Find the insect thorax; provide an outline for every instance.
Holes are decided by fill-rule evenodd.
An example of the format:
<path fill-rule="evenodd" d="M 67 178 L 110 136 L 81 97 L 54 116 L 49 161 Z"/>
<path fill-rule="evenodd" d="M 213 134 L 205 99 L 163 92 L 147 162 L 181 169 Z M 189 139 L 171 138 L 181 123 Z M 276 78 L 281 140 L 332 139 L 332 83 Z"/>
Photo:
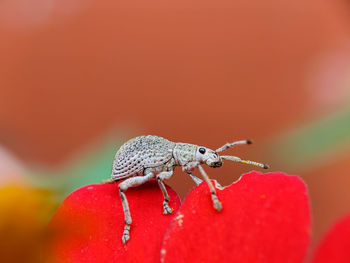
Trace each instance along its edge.
<path fill-rule="evenodd" d="M 176 143 L 174 150 L 173 155 L 176 161 L 176 164 L 179 165 L 183 166 L 190 162 L 194 161 L 195 159 L 196 151 L 198 147 L 199 146 L 191 144 L 183 143 Z"/>

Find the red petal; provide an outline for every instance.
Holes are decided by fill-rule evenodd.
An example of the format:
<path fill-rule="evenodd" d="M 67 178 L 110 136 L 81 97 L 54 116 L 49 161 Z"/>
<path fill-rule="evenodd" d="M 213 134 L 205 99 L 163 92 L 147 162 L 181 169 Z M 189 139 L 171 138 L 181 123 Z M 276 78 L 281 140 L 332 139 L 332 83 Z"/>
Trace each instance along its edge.
<path fill-rule="evenodd" d="M 332 227 L 318 247 L 316 251 L 312 262 L 315 263 L 350 263 L 350 214 L 343 219 L 339 221 Z"/>
<path fill-rule="evenodd" d="M 162 215 L 163 196 L 156 182 L 150 182 L 142 186 L 131 189 L 125 192 L 128 199 L 133 221 L 129 242 L 124 246 L 121 241 L 124 225 L 124 217 L 118 190 L 117 184 L 100 184 L 85 186 L 75 191 L 66 198 L 51 221 L 49 228 L 59 234 L 54 236 L 48 249 L 49 261 L 59 262 L 159 262 L 159 253 L 163 237 L 173 215 Z M 169 205 L 176 211 L 181 203 L 175 191 L 168 188 L 170 199 Z"/>
<path fill-rule="evenodd" d="M 270 263 L 277 262 L 301 262 L 305 256 L 310 237 L 310 218 L 309 203 L 306 186 L 299 177 L 286 175 L 281 173 L 272 173 L 264 174 L 256 172 L 252 172 L 242 176 L 239 181 L 222 190 L 217 190 L 218 196 L 223 205 L 223 209 L 220 213 L 214 210 L 207 184 L 203 183 L 191 191 L 184 201 L 178 213 L 170 225 L 164 240 L 161 252 L 161 262 L 266 262 Z"/>

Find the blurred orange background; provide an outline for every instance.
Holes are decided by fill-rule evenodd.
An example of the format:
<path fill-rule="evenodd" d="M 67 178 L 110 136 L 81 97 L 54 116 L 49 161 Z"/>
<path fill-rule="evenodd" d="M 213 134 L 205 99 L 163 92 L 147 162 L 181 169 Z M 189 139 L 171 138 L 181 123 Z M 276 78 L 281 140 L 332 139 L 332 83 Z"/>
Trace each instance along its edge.
<path fill-rule="evenodd" d="M 49 189 L 56 198 L 45 217 L 47 222 L 59 202 L 70 191 L 80 186 L 109 177 L 114 154 L 123 141 L 141 134 L 155 134 L 172 140 L 204 145 L 214 149 L 229 141 L 251 138 L 256 143 L 251 146 L 235 149 L 234 154 L 245 158 L 270 163 L 271 170 L 300 175 L 309 187 L 313 217 L 313 245 L 335 220 L 350 210 L 349 174 L 350 168 L 350 48 L 349 3 L 343 0 L 249 1 L 169 1 L 49 0 L 5 0 L 0 3 L 0 179 L 0 186 L 17 185 L 32 188 Z M 228 164 L 221 169 L 207 170 L 210 176 L 224 185 L 229 184 L 252 167 Z M 168 183 L 183 197 L 194 184 L 179 169 Z M 30 241 L 31 234 L 24 231 L 16 235 L 26 235 Z M 219 175 L 231 173 L 230 179 Z"/>

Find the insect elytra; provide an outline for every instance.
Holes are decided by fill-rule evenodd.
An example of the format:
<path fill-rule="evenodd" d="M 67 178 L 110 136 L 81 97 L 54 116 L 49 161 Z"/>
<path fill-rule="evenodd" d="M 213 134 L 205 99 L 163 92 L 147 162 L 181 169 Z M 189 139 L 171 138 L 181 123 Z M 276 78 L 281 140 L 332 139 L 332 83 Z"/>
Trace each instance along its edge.
<path fill-rule="evenodd" d="M 242 140 L 230 143 L 227 143 L 214 151 L 205 147 L 187 143 L 175 143 L 161 137 L 152 135 L 146 135 L 133 138 L 122 145 L 117 152 L 114 159 L 111 176 L 112 181 L 124 180 L 119 185 L 119 193 L 121 198 L 124 215 L 124 230 L 122 240 L 124 244 L 130 239 L 130 232 L 132 220 L 128 203 L 127 198 L 124 192 L 129 188 L 138 186 L 152 179 L 156 178 L 164 197 L 163 206 L 163 214 L 172 214 L 172 209 L 168 206 L 169 197 L 163 182 L 171 177 L 176 166 L 181 166 L 183 171 L 187 173 L 196 184 L 200 184 L 202 180 L 191 173 L 193 169 L 198 168 L 203 178 L 206 182 L 210 190 L 214 209 L 220 212 L 223 206 L 217 197 L 215 189 L 206 173 L 201 165 L 205 164 L 213 168 L 221 167 L 223 163 L 223 159 L 235 162 L 248 164 L 267 169 L 269 165 L 247 160 L 243 160 L 239 157 L 228 155 L 218 155 L 222 152 L 233 146 L 243 144 L 251 144 L 251 140 Z"/>

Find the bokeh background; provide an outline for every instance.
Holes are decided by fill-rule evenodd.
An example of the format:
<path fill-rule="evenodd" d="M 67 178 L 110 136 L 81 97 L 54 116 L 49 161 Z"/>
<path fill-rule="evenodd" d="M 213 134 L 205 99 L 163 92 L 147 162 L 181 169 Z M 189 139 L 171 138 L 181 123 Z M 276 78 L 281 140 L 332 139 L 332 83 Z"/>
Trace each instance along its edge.
<path fill-rule="evenodd" d="M 240 146 L 230 152 L 234 155 L 271 164 L 271 170 L 300 175 L 308 185 L 313 215 L 313 247 L 334 221 L 350 211 L 350 15 L 350 2 L 343 0 L 299 0 L 291 1 L 271 0 L 167 1 L 57 0 L 2 0 L 0 5 L 0 256 L 3 262 L 18 262 L 24 258 L 38 263 L 40 246 L 48 236 L 45 227 L 58 205 L 68 193 L 81 186 L 109 178 L 113 157 L 119 146 L 127 139 L 144 134 L 156 134 L 172 140 L 204 145 L 214 149 L 229 141 L 251 138 L 256 143 L 251 146 Z M 205 170 L 223 185 L 228 185 L 253 167 L 228 163 L 220 169 Z M 183 198 L 193 185 L 191 180 L 178 169 L 169 183 Z"/>

